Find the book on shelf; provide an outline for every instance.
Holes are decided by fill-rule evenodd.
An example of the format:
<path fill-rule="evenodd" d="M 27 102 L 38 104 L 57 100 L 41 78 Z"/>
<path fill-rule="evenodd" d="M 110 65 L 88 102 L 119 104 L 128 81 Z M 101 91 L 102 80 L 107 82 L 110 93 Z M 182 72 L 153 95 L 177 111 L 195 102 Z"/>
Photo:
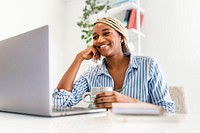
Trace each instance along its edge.
<path fill-rule="evenodd" d="M 128 27 L 128 24 L 130 16 L 131 10 L 126 10 L 125 16 L 124 19 L 123 23 L 124 21 L 124 26 L 127 27 Z"/>
<path fill-rule="evenodd" d="M 136 9 L 132 9 L 129 17 L 128 24 L 127 28 L 130 29 L 135 28 L 133 29 L 137 29 L 137 13 Z M 144 17 L 144 14 L 140 13 L 140 25 L 141 27 L 142 23 Z"/>
<path fill-rule="evenodd" d="M 130 15 L 128 22 L 128 24 L 127 28 L 130 29 L 134 28 L 134 26 L 136 22 L 136 9 L 132 9 Z"/>
<path fill-rule="evenodd" d="M 162 107 L 151 104 L 145 103 L 113 103 L 112 106 L 112 112 L 115 114 L 119 114 L 134 115 L 163 115 L 164 113 L 163 109 L 162 108 Z"/>
<path fill-rule="evenodd" d="M 140 28 L 142 26 L 142 22 L 143 22 L 144 14 L 141 13 L 140 15 Z M 137 23 L 136 22 L 133 28 L 137 29 Z M 138 18 L 136 17 L 136 18 Z M 136 20 L 137 20 L 137 19 Z"/>

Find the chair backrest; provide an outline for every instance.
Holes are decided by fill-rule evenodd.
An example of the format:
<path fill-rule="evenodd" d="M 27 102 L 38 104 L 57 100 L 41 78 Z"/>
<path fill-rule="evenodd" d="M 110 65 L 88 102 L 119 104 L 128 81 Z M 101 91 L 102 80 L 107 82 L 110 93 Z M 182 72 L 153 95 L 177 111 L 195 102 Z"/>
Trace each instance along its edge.
<path fill-rule="evenodd" d="M 176 113 L 182 113 L 187 114 L 189 109 L 188 108 L 188 101 L 186 93 L 185 88 L 180 86 L 169 86 L 169 92 L 172 100 L 175 102 L 176 106 Z"/>

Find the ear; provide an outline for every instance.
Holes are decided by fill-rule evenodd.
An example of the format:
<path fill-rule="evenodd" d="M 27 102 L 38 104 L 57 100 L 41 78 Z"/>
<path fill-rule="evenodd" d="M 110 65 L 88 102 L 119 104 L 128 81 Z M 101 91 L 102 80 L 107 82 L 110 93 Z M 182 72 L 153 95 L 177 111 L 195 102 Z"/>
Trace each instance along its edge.
<path fill-rule="evenodd" d="M 120 43 L 123 43 L 124 39 L 123 40 L 123 36 L 120 36 Z"/>

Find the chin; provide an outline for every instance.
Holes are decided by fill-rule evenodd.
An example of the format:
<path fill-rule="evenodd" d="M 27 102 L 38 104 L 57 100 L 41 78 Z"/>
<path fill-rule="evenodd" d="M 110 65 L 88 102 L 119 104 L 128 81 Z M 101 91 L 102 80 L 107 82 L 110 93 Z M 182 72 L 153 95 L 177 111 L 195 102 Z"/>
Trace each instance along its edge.
<path fill-rule="evenodd" d="M 105 57 L 110 57 L 112 55 L 108 53 L 102 53 L 101 55 Z"/>
<path fill-rule="evenodd" d="M 99 50 L 101 55 L 106 57 L 107 56 L 111 56 L 111 51 L 107 49 L 103 50 Z"/>

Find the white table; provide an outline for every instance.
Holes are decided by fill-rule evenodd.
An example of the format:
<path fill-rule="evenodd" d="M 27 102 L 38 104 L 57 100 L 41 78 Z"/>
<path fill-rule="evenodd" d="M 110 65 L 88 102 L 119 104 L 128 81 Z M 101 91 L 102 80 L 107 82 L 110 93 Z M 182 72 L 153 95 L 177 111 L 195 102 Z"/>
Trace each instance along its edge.
<path fill-rule="evenodd" d="M 138 133 L 200 133 L 200 115 L 183 115 L 179 114 L 175 116 L 171 117 L 169 116 L 165 117 L 153 116 L 116 116 L 109 112 L 90 114 L 71 116 L 57 117 L 53 118 L 47 117 L 42 117 L 25 115 L 8 113 L 0 112 L 0 132 L 3 133 L 123 133 L 127 132 Z"/>

